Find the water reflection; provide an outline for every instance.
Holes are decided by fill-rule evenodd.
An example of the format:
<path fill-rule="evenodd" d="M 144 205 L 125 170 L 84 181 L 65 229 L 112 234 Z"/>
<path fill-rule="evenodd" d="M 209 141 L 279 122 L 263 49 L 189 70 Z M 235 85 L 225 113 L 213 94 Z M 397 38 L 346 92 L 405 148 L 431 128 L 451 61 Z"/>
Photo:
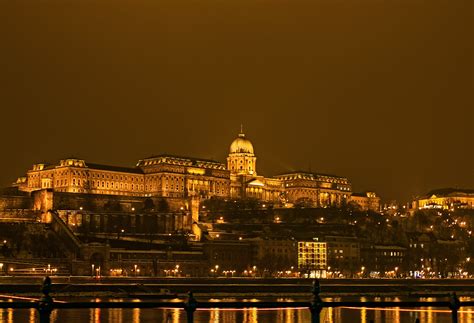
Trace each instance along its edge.
<path fill-rule="evenodd" d="M 347 307 L 341 308 L 324 308 L 321 314 L 321 322 L 331 323 L 346 322 L 356 322 L 367 323 L 372 321 L 376 323 L 390 322 L 399 323 L 413 323 L 418 317 L 421 323 L 451 322 L 450 311 L 446 309 L 432 308 L 413 309 L 400 308 L 378 309 Z M 50 322 L 85 322 L 96 323 L 109 322 L 113 323 L 130 322 L 136 323 L 155 322 L 179 323 L 185 321 L 186 313 L 179 309 L 92 309 L 88 310 L 79 309 L 75 310 L 53 310 Z M 235 309 L 214 309 L 208 310 L 201 309 L 195 312 L 195 322 L 224 323 L 238 322 L 251 323 L 263 322 L 292 323 L 310 322 L 310 313 L 308 309 L 297 308 L 265 309 L 258 310 L 255 308 L 239 310 Z M 38 317 L 36 309 L 15 310 L 8 309 L 0 309 L 0 322 L 37 322 Z M 473 322 L 474 308 L 463 308 L 459 313 L 459 322 Z M 389 298 L 360 298 L 361 301 L 377 300 L 400 301 L 400 298 Z M 236 300 L 237 299 L 211 299 L 216 302 Z M 435 301 L 435 298 L 421 298 L 418 300 Z M 277 299 L 281 301 L 292 301 L 292 299 Z M 327 299 L 324 300 L 342 300 L 339 298 Z M 462 302 L 470 298 L 461 298 Z M 92 301 L 100 301 L 99 298 Z M 251 301 L 258 301 L 256 298 Z"/>

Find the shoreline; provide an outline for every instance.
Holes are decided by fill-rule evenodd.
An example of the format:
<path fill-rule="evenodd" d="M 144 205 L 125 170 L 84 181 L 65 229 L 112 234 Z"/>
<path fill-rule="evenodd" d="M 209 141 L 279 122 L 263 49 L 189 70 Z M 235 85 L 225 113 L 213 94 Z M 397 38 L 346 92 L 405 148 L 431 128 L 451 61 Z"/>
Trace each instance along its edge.
<path fill-rule="evenodd" d="M 147 297 L 133 296 L 127 293 L 105 292 L 90 292 L 58 293 L 52 292 L 51 295 L 54 298 L 109 298 L 132 299 L 137 299 L 155 301 L 175 301 L 187 299 L 187 294 L 178 294 L 177 297 L 163 298 L 159 297 L 153 298 L 155 294 L 143 295 Z M 280 298 L 311 299 L 313 295 L 306 293 L 221 293 L 193 293 L 194 297 L 203 299 L 218 298 Z M 382 293 L 373 293 L 367 292 L 365 293 L 321 293 L 319 297 L 324 298 L 359 297 L 393 297 L 416 298 L 446 298 L 450 297 L 451 293 L 415 293 L 417 294 L 403 292 L 399 293 L 392 292 Z M 9 296 L 39 299 L 43 295 L 40 293 L 9 293 L 0 295 L 0 298 L 8 298 Z M 469 292 L 458 295 L 460 297 L 470 297 L 474 296 L 474 292 Z"/>

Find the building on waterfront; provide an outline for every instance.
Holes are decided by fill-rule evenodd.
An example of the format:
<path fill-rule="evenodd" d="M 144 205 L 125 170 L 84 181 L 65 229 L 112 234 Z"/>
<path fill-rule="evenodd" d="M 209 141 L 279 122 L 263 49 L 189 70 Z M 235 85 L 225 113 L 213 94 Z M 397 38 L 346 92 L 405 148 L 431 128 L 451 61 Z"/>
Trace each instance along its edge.
<path fill-rule="evenodd" d="M 325 278 L 327 269 L 327 242 L 320 242 L 318 238 L 314 238 L 313 240 L 309 241 L 298 241 L 298 269 L 302 272 L 309 277 Z"/>
<path fill-rule="evenodd" d="M 328 235 L 323 238 L 327 244 L 328 271 L 334 273 L 333 276 L 337 277 L 341 275 L 345 277 L 352 277 L 359 269 L 361 267 L 360 262 L 360 250 L 359 239 L 354 236 L 330 236 Z"/>
<path fill-rule="evenodd" d="M 381 208 L 380 201 L 380 197 L 374 192 L 365 192 L 363 193 L 352 193 L 351 197 L 350 198 L 350 202 L 352 203 L 363 211 L 372 211 L 379 212 Z"/>
<path fill-rule="evenodd" d="M 266 268 L 273 271 L 288 271 L 297 268 L 297 242 L 291 238 L 278 235 L 267 236 L 252 239 L 254 246 L 256 262 L 262 268 Z"/>
<path fill-rule="evenodd" d="M 76 158 L 67 158 L 56 164 L 39 163 L 34 165 L 24 176 L 19 178 L 15 184 L 20 191 L 31 192 L 44 189 L 60 192 L 133 196 L 139 197 L 190 198 L 208 199 L 212 197 L 229 198 L 253 198 L 263 201 L 289 205 L 306 202 L 313 207 L 323 207 L 340 206 L 351 201 L 351 184 L 347 178 L 333 175 L 303 172 L 293 172 L 271 177 L 265 177 L 257 173 L 257 160 L 252 142 L 241 131 L 231 144 L 226 164 L 214 160 L 168 155 L 159 155 L 139 160 L 135 167 L 120 167 L 92 163 Z M 367 207 L 374 208 L 376 198 L 374 192 L 374 197 L 368 196 Z"/>
<path fill-rule="evenodd" d="M 366 275 L 373 277 L 394 277 L 405 270 L 407 266 L 406 261 L 407 248 L 396 245 L 371 245 L 361 248 L 361 264 L 367 272 Z"/>
<path fill-rule="evenodd" d="M 447 188 L 442 189 L 438 189 L 431 191 L 423 197 L 418 198 L 413 201 L 412 206 L 413 209 L 441 209 L 452 210 L 461 208 L 470 209 L 474 209 L 474 189 L 465 189 Z"/>

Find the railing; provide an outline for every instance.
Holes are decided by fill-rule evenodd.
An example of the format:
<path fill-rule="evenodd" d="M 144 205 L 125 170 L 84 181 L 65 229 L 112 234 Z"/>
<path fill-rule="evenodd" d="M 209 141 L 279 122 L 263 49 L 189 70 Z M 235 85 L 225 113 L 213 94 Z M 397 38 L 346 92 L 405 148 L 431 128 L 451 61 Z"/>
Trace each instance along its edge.
<path fill-rule="evenodd" d="M 82 244 L 82 243 L 79 239 L 64 221 L 60 217 L 57 212 L 53 210 L 48 210 L 51 215 L 51 227 L 60 237 L 64 238 L 64 241 L 71 241 L 70 246 L 76 254 L 79 254 Z M 63 236 L 66 235 L 66 237 Z"/>
<path fill-rule="evenodd" d="M 50 277 L 46 277 L 43 282 L 42 291 L 44 295 L 37 302 L 0 302 L 0 309 L 37 309 L 41 323 L 49 323 L 51 312 L 55 309 L 84 309 L 99 308 L 103 309 L 114 308 L 125 308 L 129 309 L 138 308 L 142 309 L 151 308 L 181 309 L 185 311 L 188 323 L 194 322 L 194 312 L 198 309 L 227 309 L 231 308 L 235 309 L 260 308 L 270 309 L 275 308 L 306 308 L 311 312 L 311 323 L 320 323 L 322 308 L 349 307 L 372 308 L 411 308 L 428 307 L 449 308 L 451 312 L 452 323 L 458 323 L 458 312 L 461 307 L 474 306 L 474 301 L 460 302 L 455 293 L 451 294 L 449 301 L 367 301 L 323 301 L 320 297 L 321 288 L 318 280 L 313 282 L 312 297 L 312 301 L 300 302 L 252 302 L 246 301 L 224 302 L 198 302 L 190 291 L 186 302 L 93 302 L 54 302 L 53 298 L 49 295 L 52 285 Z M 415 322 L 420 322 L 417 318 Z"/>

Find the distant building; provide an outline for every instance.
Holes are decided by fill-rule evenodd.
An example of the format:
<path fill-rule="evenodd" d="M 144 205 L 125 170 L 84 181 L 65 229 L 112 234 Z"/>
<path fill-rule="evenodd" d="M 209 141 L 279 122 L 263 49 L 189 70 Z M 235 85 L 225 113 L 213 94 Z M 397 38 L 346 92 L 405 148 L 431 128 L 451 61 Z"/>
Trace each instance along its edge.
<path fill-rule="evenodd" d="M 120 167 L 91 163 L 79 158 L 68 158 L 53 164 L 40 163 L 33 166 L 24 177 L 20 177 L 14 185 L 21 191 L 30 192 L 46 189 L 58 192 L 117 195 L 141 197 L 188 198 L 208 199 L 212 197 L 229 198 L 252 198 L 273 203 L 291 205 L 303 202 L 312 207 L 338 207 L 351 201 L 351 185 L 348 179 L 340 176 L 303 172 L 292 172 L 272 177 L 265 177 L 257 174 L 257 160 L 252 142 L 246 138 L 242 130 L 231 143 L 226 164 L 213 160 L 199 158 L 168 155 L 158 155 L 139 160 L 135 167 Z M 368 207 L 374 207 L 376 198 L 369 197 Z"/>
<path fill-rule="evenodd" d="M 327 265 L 327 243 L 313 240 L 311 241 L 298 241 L 298 268 L 302 273 L 307 275 L 311 277 L 326 277 Z"/>
<path fill-rule="evenodd" d="M 247 241 L 231 240 L 222 240 L 217 239 L 204 242 L 204 252 L 209 261 L 209 270 L 211 270 L 219 276 L 223 271 L 235 271 L 240 273 L 247 268 L 254 266 L 253 251 L 253 245 Z"/>
<path fill-rule="evenodd" d="M 360 247 L 358 239 L 352 236 L 325 236 L 324 239 L 327 243 L 328 271 L 335 272 L 337 276 L 339 274 L 350 277 L 360 270 Z"/>
<path fill-rule="evenodd" d="M 103 165 L 99 164 L 87 163 L 83 160 L 71 158 L 62 160 L 56 165 L 39 164 L 33 165 L 32 169 L 27 172 L 26 178 L 21 178 L 16 182 L 20 190 L 29 192 L 44 189 L 51 189 L 56 192 L 83 193 L 116 195 L 139 196 L 185 197 L 194 195 L 209 196 L 229 196 L 229 174 L 224 164 L 215 161 L 165 155 L 161 155 L 140 160 L 135 168 Z"/>
<path fill-rule="evenodd" d="M 273 178 L 267 178 L 257 175 L 257 158 L 254 153 L 254 149 L 251 141 L 246 138 L 242 130 L 236 139 L 231 143 L 227 160 L 227 168 L 230 172 L 230 197 L 239 198 L 254 198 L 265 201 L 279 202 L 283 194 L 284 188 L 281 181 Z"/>
<path fill-rule="evenodd" d="M 294 204 L 307 201 L 313 207 L 322 207 L 341 206 L 341 205 L 349 202 L 351 193 L 351 185 L 347 178 L 338 176 L 304 172 L 291 172 L 293 173 L 282 174 L 274 177 L 283 182 L 287 201 Z"/>
<path fill-rule="evenodd" d="M 429 192 L 426 196 L 418 198 L 413 201 L 413 209 L 448 209 L 452 210 L 461 208 L 470 209 L 474 209 L 474 189 L 465 189 L 445 188 L 443 189 L 437 189 Z"/>
<path fill-rule="evenodd" d="M 261 238 L 252 239 L 255 246 L 255 257 L 260 265 L 260 267 L 272 267 L 266 269 L 273 270 L 289 270 L 297 268 L 297 242 L 293 239 L 281 237 L 265 237 Z"/>
<path fill-rule="evenodd" d="M 405 247 L 394 245 L 372 245 L 370 246 L 366 246 L 361 249 L 361 264 L 369 273 L 375 277 L 378 276 L 383 277 L 390 276 L 394 276 L 405 270 L 406 264 L 407 249 Z"/>
<path fill-rule="evenodd" d="M 362 211 L 368 211 L 368 210 L 377 212 L 380 211 L 380 197 L 374 192 L 366 192 L 362 193 L 352 193 L 350 200 L 353 204 L 357 205 Z"/>

